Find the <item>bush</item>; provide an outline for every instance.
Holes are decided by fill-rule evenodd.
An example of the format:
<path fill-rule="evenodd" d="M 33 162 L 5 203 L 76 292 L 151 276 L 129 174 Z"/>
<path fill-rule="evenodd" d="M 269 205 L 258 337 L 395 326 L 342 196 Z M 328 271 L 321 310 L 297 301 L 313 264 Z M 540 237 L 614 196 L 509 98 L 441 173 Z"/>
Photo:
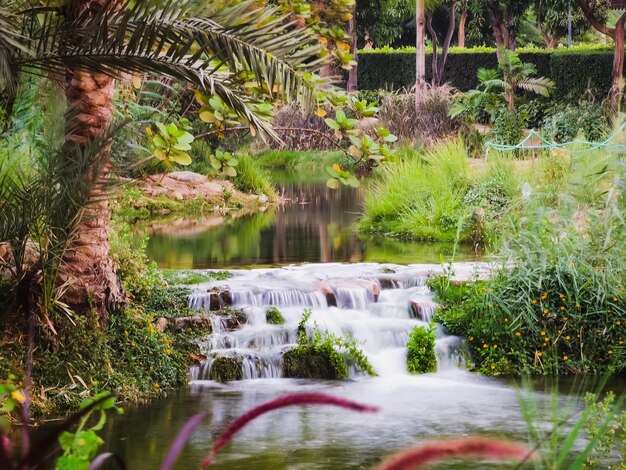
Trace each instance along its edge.
<path fill-rule="evenodd" d="M 319 117 L 314 114 L 305 114 L 299 106 L 290 104 L 280 107 L 275 113 L 273 123 L 276 128 L 289 128 L 310 129 L 321 132 L 334 140 L 334 135 L 333 130 L 328 127 L 323 118 Z M 330 150 L 335 148 L 331 140 L 320 137 L 319 133 L 315 133 L 303 131 L 295 131 L 283 132 L 279 131 L 280 136 L 284 144 L 273 141 L 269 143 L 271 149 L 287 148 L 291 150 Z"/>
<path fill-rule="evenodd" d="M 574 160 L 563 191 L 555 202 L 555 209 L 545 209 L 539 196 L 540 207 L 534 209 L 534 201 L 529 202 L 531 208 L 514 232 L 506 237 L 507 243 L 500 255 L 511 264 L 494 273 L 491 281 L 467 284 L 461 297 L 456 292 L 451 296 L 446 293 L 446 282 L 435 285 L 439 299 L 444 299 L 434 318 L 452 333 L 468 337 L 475 362 L 475 368 L 485 373 L 602 373 L 608 370 L 618 371 L 624 367 L 626 355 L 623 345 L 626 338 L 626 267 L 623 261 L 626 254 L 623 195 L 626 188 L 621 179 L 624 173 L 623 164 L 614 156 L 587 155 Z"/>
<path fill-rule="evenodd" d="M 307 336 L 306 325 L 311 315 L 311 310 L 305 310 L 298 327 L 298 345 L 284 354 L 283 359 L 284 376 L 296 378 L 343 379 L 349 378 L 349 369 L 353 366 L 372 376 L 376 374 L 371 364 L 358 346 L 358 343 L 347 335 L 343 337 L 338 337 L 326 331 L 320 331 L 315 324 L 312 336 Z"/>
<path fill-rule="evenodd" d="M 577 106 L 568 106 L 548 116 L 544 119 L 543 132 L 546 138 L 559 143 L 572 141 L 581 135 L 582 138 L 592 142 L 598 142 L 604 140 L 608 134 L 608 128 L 606 119 L 603 114 L 603 108 L 591 102 L 582 102 Z"/>
<path fill-rule="evenodd" d="M 555 97 L 559 99 L 566 98 L 577 99 L 589 90 L 599 97 L 605 97 L 610 90 L 613 52 L 610 48 L 581 48 L 565 50 L 519 49 L 520 57 L 523 62 L 529 62 L 537 65 L 537 75 L 549 78 L 556 84 Z M 411 88 L 415 83 L 415 49 L 408 48 L 401 50 L 384 49 L 380 50 L 359 51 L 358 81 L 360 89 L 367 90 L 382 89 L 392 91 Z M 497 68 L 495 49 L 485 47 L 470 49 L 451 49 L 446 66 L 444 80 L 452 86 L 462 91 L 466 91 L 477 88 L 478 83 L 476 76 L 479 68 Z M 427 56 L 427 81 L 431 79 L 431 61 Z"/>
<path fill-rule="evenodd" d="M 407 346 L 408 350 L 407 355 L 407 365 L 408 369 L 411 374 L 420 374 L 434 372 L 437 370 L 437 364 L 435 352 L 435 343 L 436 339 L 435 328 L 432 323 L 428 328 L 424 326 L 416 326 L 410 334 Z"/>
<path fill-rule="evenodd" d="M 266 322 L 269 324 L 277 325 L 281 325 L 285 323 L 285 322 L 284 318 L 279 310 L 275 307 L 271 307 L 266 310 Z"/>
<path fill-rule="evenodd" d="M 452 90 L 446 86 L 436 88 L 429 87 L 418 113 L 415 108 L 415 96 L 411 94 L 388 94 L 384 99 L 378 117 L 382 126 L 388 128 L 394 135 L 414 142 L 418 140 L 427 144 L 448 136 L 458 129 L 458 120 L 448 117 L 452 100 Z"/>

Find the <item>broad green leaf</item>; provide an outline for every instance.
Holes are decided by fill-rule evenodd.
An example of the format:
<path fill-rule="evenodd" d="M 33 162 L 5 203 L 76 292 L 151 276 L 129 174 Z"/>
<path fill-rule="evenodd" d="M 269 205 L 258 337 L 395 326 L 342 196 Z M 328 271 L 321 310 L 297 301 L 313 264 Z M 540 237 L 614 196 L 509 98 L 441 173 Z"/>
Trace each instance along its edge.
<path fill-rule="evenodd" d="M 155 135 L 153 139 L 153 143 L 158 147 L 162 149 L 165 149 L 169 147 L 169 143 L 160 135 Z"/>
<path fill-rule="evenodd" d="M 325 122 L 328 126 L 329 127 L 334 130 L 338 130 L 342 128 L 341 127 L 338 122 L 330 118 L 326 118 L 328 119 L 325 119 Z"/>
<path fill-rule="evenodd" d="M 193 135 L 187 132 L 185 132 L 182 136 L 178 137 L 178 142 L 184 144 L 191 144 L 194 140 L 195 139 Z"/>
<path fill-rule="evenodd" d="M 155 124 L 161 133 L 165 137 L 169 137 L 169 133 L 166 127 L 163 123 L 159 122 L 155 122 Z"/>
<path fill-rule="evenodd" d="M 223 173 L 228 176 L 231 177 L 235 177 L 237 176 L 237 172 L 236 169 L 230 166 L 226 166 L 223 170 Z"/>
<path fill-rule="evenodd" d="M 213 155 L 211 155 L 209 159 L 210 161 L 211 166 L 216 170 L 220 170 L 222 166 L 222 163 Z"/>
<path fill-rule="evenodd" d="M 165 151 L 161 149 L 156 149 L 154 152 L 154 156 L 158 159 L 162 161 L 164 161 L 168 159 L 168 157 Z"/>
<path fill-rule="evenodd" d="M 215 115 L 210 111 L 207 110 L 205 111 L 200 112 L 199 116 L 200 120 L 206 123 L 211 123 L 215 122 Z"/>
<path fill-rule="evenodd" d="M 185 165 L 189 165 L 192 163 L 192 159 L 190 155 L 186 153 L 182 152 L 177 152 L 173 154 L 172 154 L 170 158 L 171 160 L 172 161 L 180 165 L 187 166 Z"/>
<path fill-rule="evenodd" d="M 338 179 L 332 178 L 328 180 L 327 181 L 327 187 L 331 189 L 339 189 L 341 185 L 341 184 Z"/>
<path fill-rule="evenodd" d="M 180 151 L 188 151 L 192 149 L 191 145 L 183 143 L 178 143 L 174 145 L 173 144 L 173 148 Z"/>

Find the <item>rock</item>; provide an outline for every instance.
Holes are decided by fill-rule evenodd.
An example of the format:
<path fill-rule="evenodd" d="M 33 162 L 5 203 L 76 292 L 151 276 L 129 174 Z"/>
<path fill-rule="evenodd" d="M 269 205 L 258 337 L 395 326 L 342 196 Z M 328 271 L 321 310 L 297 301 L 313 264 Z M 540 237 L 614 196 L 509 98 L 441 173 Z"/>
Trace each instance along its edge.
<path fill-rule="evenodd" d="M 203 315 L 199 316 L 181 317 L 173 319 L 173 326 L 174 330 L 200 329 L 212 326 L 211 325 L 211 321 L 209 315 Z"/>
<path fill-rule="evenodd" d="M 283 359 L 283 373 L 284 377 L 289 378 L 315 379 L 330 380 L 335 380 L 339 378 L 338 372 L 333 366 L 328 356 L 320 353 L 310 352 L 302 353 L 294 349 L 284 352 Z"/>
<path fill-rule="evenodd" d="M 236 380 L 241 380 L 243 377 L 243 362 L 240 356 L 230 357 L 220 356 L 215 358 L 211 366 L 208 379 L 220 382 L 226 382 Z"/>
<path fill-rule="evenodd" d="M 265 194 L 261 194 L 258 198 L 258 201 L 263 204 L 264 204 L 268 203 L 269 199 Z"/>
<path fill-rule="evenodd" d="M 158 332 L 163 333 L 167 329 L 169 325 L 169 321 L 165 318 L 162 317 L 157 321 L 156 328 Z"/>
<path fill-rule="evenodd" d="M 174 199 L 179 200 L 179 201 L 184 200 L 184 197 L 180 191 L 173 191 L 172 194 L 171 194 Z"/>
<path fill-rule="evenodd" d="M 232 306 L 233 299 L 232 297 L 232 293 L 228 288 L 224 288 L 219 294 L 219 297 L 221 305 L 224 306 Z"/>
<path fill-rule="evenodd" d="M 188 171 L 178 171 L 167 174 L 170 178 L 176 181 L 194 184 L 201 184 L 208 181 L 208 179 L 206 176 L 196 173 Z"/>
<path fill-rule="evenodd" d="M 411 311 L 415 318 L 417 318 L 425 322 L 429 322 L 434 314 L 437 304 L 431 300 L 418 298 L 416 299 L 411 299 L 409 303 Z"/>
<path fill-rule="evenodd" d="M 319 281 L 314 283 L 313 287 L 315 291 L 316 290 L 321 291 L 326 298 L 328 307 L 337 307 L 337 301 L 336 296 L 331 285 L 326 282 Z"/>

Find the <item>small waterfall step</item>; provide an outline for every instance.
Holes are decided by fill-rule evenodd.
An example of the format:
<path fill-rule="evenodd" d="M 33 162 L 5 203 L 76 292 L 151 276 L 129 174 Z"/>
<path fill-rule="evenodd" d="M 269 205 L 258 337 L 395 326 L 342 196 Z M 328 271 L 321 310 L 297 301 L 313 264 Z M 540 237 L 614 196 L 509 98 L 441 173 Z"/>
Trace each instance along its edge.
<path fill-rule="evenodd" d="M 307 325 L 308 336 L 313 335 L 313 325 L 336 336 L 348 335 L 354 339 L 380 375 L 408 374 L 406 367 L 406 344 L 413 329 L 417 326 L 426 326 L 432 320 L 436 307 L 432 293 L 426 285 L 428 277 L 440 274 L 445 270 L 440 266 L 399 266 L 368 264 L 349 265 L 330 264 L 294 266 L 283 268 L 234 271 L 234 277 L 226 281 L 201 284 L 190 298 L 189 305 L 192 309 L 209 311 L 219 301 L 222 305 L 227 303 L 246 318 L 233 327 L 217 316 L 210 314 L 213 333 L 200 344 L 201 353 L 207 360 L 191 368 L 192 380 L 209 380 L 228 381 L 233 380 L 284 377 L 284 354 L 296 346 L 298 339 L 298 325 L 306 308 L 312 314 Z M 440 370 L 458 367 L 464 346 L 463 339 L 446 335 L 440 327 L 437 331 L 436 349 Z M 463 282 L 487 272 L 486 266 L 458 264 L 453 266 L 456 281 Z M 277 308 L 285 322 L 280 325 L 268 324 L 266 312 L 268 308 Z M 350 374 L 358 374 L 352 368 Z"/>

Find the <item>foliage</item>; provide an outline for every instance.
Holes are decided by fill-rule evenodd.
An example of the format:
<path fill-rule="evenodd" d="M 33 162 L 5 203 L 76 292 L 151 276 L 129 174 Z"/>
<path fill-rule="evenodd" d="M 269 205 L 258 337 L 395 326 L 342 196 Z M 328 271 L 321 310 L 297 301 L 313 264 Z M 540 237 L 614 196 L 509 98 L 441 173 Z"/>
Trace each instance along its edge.
<path fill-rule="evenodd" d="M 236 168 L 238 165 L 239 159 L 228 152 L 216 150 L 214 154 L 210 156 L 210 162 L 213 169 L 213 174 L 225 177 L 237 177 L 237 172 Z"/>
<path fill-rule="evenodd" d="M 521 141 L 524 135 L 524 130 L 526 126 L 526 115 L 518 110 L 508 110 L 505 108 L 501 108 L 495 116 L 492 129 L 489 136 L 494 142 L 507 145 L 516 145 Z"/>
<path fill-rule="evenodd" d="M 408 369 L 411 374 L 420 374 L 434 372 L 437 370 L 437 364 L 435 352 L 435 346 L 436 336 L 435 332 L 436 328 L 433 323 L 427 327 L 423 326 L 417 326 L 411 331 L 407 345 L 408 350 L 407 355 L 407 365 Z"/>
<path fill-rule="evenodd" d="M 97 455 L 99 449 L 104 442 L 96 433 L 102 430 L 107 420 L 107 411 L 112 410 L 121 413 L 122 409 L 115 407 L 115 398 L 111 396 L 107 391 L 96 395 L 92 398 L 87 398 L 80 404 L 79 408 L 83 410 L 93 404 L 97 403 L 96 407 L 91 407 L 87 413 L 82 417 L 77 428 L 74 432 L 65 431 L 60 434 L 59 439 L 59 443 L 63 454 L 56 460 L 56 468 L 60 470 L 87 470 L 91 462 Z M 95 424 L 87 425 L 94 414 L 99 414 L 99 418 Z"/>
<path fill-rule="evenodd" d="M 8 434 L 9 429 L 13 421 L 17 420 L 16 412 L 19 410 L 21 405 L 26 401 L 26 397 L 23 391 L 16 385 L 14 376 L 9 376 L 7 379 L 0 382 L 0 440 L 3 434 L 4 435 Z M 4 442 L 0 441 L 0 445 L 4 445 Z"/>
<path fill-rule="evenodd" d="M 297 331 L 298 335 L 298 345 L 289 352 L 305 360 L 309 356 L 315 356 L 320 355 L 326 359 L 330 364 L 334 372 L 334 378 L 341 379 L 347 379 L 349 376 L 349 367 L 355 366 L 360 370 L 370 375 L 376 375 L 375 371 L 365 355 L 359 347 L 358 343 L 345 332 L 343 337 L 338 337 L 326 330 L 320 331 L 315 323 L 313 327 L 313 331 L 312 335 L 308 336 L 306 323 L 310 320 L 311 310 L 305 310 L 299 323 Z"/>
<path fill-rule="evenodd" d="M 213 271 L 191 270 L 165 269 L 161 271 L 164 281 L 170 285 L 174 284 L 191 285 L 203 283 L 214 280 L 218 280 L 218 281 L 231 279 L 233 275 L 230 271 Z"/>
<path fill-rule="evenodd" d="M 619 404 L 624 401 L 621 399 L 615 404 L 616 398 L 614 392 L 608 392 L 601 401 L 596 393 L 587 393 L 584 398 L 585 410 L 588 416 L 588 420 L 585 424 L 585 429 L 588 439 L 595 443 L 594 448 L 585 461 L 583 469 L 599 468 L 598 466 L 610 461 L 616 449 L 619 462 L 613 462 L 606 467 L 610 470 L 623 470 L 626 466 L 626 411 L 619 411 Z"/>
<path fill-rule="evenodd" d="M 601 107 L 591 102 L 583 101 L 577 106 L 569 105 L 545 117 L 543 128 L 543 133 L 546 138 L 554 142 L 568 142 L 572 141 L 580 136 L 590 142 L 599 142 L 604 140 L 608 134 L 608 127 Z"/>
<path fill-rule="evenodd" d="M 266 323 L 274 325 L 281 325 L 285 323 L 285 321 L 280 311 L 275 307 L 270 307 L 265 311 L 266 317 Z"/>
<path fill-rule="evenodd" d="M 172 123 L 167 126 L 160 122 L 154 122 L 158 132 L 154 133 L 151 127 L 146 127 L 146 132 L 150 138 L 153 149 L 153 156 L 164 164 L 168 170 L 173 169 L 173 163 L 185 166 L 191 164 L 192 160 L 188 152 L 192 149 L 191 144 L 194 140 L 194 136 L 188 132 L 189 128 L 189 121 L 185 119 L 180 121 L 183 128 L 179 129 L 175 123 Z"/>
<path fill-rule="evenodd" d="M 507 242 L 503 251 L 504 259 L 512 264 L 493 273 L 490 281 L 466 285 L 462 301 L 442 305 L 435 317 L 452 333 L 468 337 L 476 363 L 475 368 L 485 373 L 594 373 L 622 369 L 626 328 L 626 310 L 623 291 L 626 278 L 622 261 L 625 247 L 621 235 L 624 229 L 622 215 L 623 168 L 620 160 L 613 156 L 586 155 L 572 159 L 572 167 L 550 210 L 544 207 L 545 197 L 537 194 L 524 217 L 517 222 L 514 231 L 503 238 Z M 546 187 L 545 191 L 554 192 L 552 188 Z"/>
<path fill-rule="evenodd" d="M 322 174 L 325 168 L 338 162 L 343 163 L 347 158 L 342 152 L 283 150 L 269 150 L 254 157 L 260 167 L 266 170 L 273 171 L 282 170 L 291 173 Z"/>

